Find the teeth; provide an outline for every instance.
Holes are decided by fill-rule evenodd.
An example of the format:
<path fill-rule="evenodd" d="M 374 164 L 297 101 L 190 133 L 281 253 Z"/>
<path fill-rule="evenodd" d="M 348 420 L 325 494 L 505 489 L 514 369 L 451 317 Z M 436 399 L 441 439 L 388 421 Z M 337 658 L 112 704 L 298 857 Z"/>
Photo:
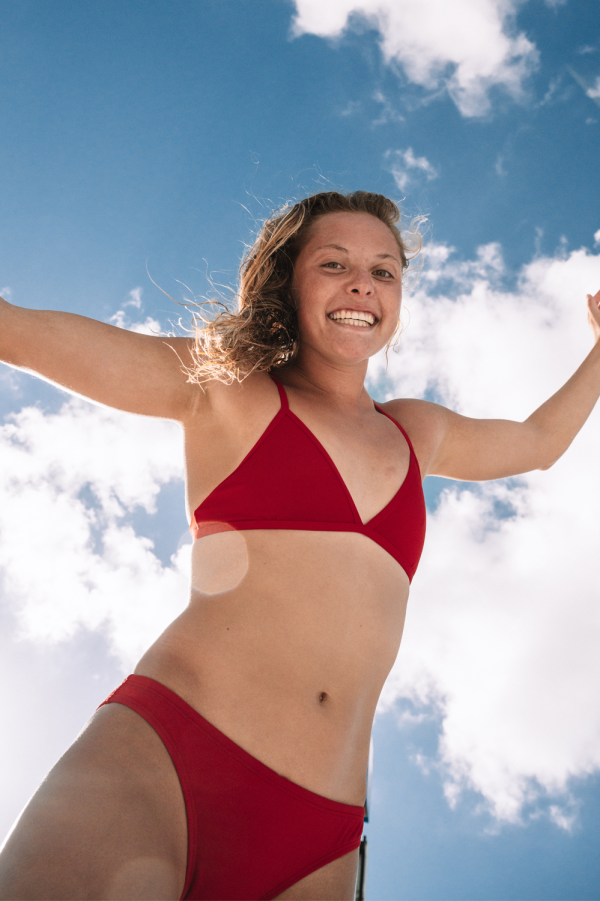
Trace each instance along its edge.
<path fill-rule="evenodd" d="M 376 319 L 371 313 L 360 311 L 340 310 L 330 314 L 329 318 L 336 321 L 343 321 L 347 324 L 362 327 L 369 327 L 375 323 Z"/>

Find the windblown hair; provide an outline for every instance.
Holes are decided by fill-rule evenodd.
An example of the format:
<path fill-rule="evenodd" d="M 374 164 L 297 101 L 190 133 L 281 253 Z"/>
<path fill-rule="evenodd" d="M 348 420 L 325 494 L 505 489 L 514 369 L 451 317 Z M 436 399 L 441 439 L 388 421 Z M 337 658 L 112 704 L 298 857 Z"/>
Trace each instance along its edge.
<path fill-rule="evenodd" d="M 297 352 L 299 339 L 296 307 L 292 292 L 294 265 L 300 251 L 308 239 L 310 229 L 318 218 L 333 212 L 355 212 L 368 213 L 380 219 L 391 231 L 398 245 L 404 270 L 408 265 L 408 259 L 420 252 L 421 240 L 414 226 L 408 238 L 402 236 L 397 225 L 400 219 L 400 210 L 395 203 L 383 195 L 362 191 L 346 194 L 327 192 L 316 194 L 275 212 L 265 221 L 254 243 L 241 264 L 237 311 L 232 311 L 223 303 L 217 302 L 222 309 L 216 317 L 209 321 L 202 313 L 196 313 L 194 319 L 195 341 L 194 365 L 188 371 L 190 381 L 201 383 L 212 380 L 226 382 L 241 381 L 253 372 L 266 371 L 284 366 L 293 360 Z"/>

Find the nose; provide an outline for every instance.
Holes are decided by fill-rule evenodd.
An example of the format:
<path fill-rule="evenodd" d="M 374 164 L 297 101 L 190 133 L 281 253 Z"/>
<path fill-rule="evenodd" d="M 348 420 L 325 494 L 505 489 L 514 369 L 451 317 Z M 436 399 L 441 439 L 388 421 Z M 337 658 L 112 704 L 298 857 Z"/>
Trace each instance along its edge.
<path fill-rule="evenodd" d="M 373 294 L 373 281 L 370 273 L 366 270 L 357 270 L 352 273 L 352 276 L 348 283 L 348 289 L 350 293 L 360 296 L 368 296 Z"/>

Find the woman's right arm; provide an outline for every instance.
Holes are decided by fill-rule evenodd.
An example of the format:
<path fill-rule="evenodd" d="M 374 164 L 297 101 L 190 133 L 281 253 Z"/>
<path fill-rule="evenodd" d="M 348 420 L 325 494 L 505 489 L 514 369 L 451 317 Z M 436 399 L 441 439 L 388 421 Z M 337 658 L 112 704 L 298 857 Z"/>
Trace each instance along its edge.
<path fill-rule="evenodd" d="M 15 306 L 0 298 L 0 360 L 12 366 L 38 375 L 70 391 L 111 407 L 139 414 L 183 421 L 205 396 L 198 386 L 188 382 L 183 367 L 192 365 L 193 338 L 162 338 L 135 333 L 76 314 L 52 311 L 26 309 Z"/>

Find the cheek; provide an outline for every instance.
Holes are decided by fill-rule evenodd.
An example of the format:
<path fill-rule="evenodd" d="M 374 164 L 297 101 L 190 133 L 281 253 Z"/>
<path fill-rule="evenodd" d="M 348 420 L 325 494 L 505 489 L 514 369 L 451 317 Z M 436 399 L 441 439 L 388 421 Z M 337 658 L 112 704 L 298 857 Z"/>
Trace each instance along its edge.
<path fill-rule="evenodd" d="M 299 332 L 301 337 L 307 337 L 312 333 L 318 332 L 318 317 L 314 305 L 310 303 L 300 301 L 297 305 L 297 317 Z"/>
<path fill-rule="evenodd" d="M 327 293 L 323 291 L 324 286 L 320 283 L 319 279 L 304 278 L 298 283 L 294 282 L 293 289 L 293 294 L 296 305 L 299 325 L 308 324 L 321 317 L 325 308 L 328 297 Z"/>
<path fill-rule="evenodd" d="M 396 321 L 400 318 L 402 310 L 402 294 L 399 295 L 394 292 L 389 298 L 387 308 L 392 319 Z"/>

